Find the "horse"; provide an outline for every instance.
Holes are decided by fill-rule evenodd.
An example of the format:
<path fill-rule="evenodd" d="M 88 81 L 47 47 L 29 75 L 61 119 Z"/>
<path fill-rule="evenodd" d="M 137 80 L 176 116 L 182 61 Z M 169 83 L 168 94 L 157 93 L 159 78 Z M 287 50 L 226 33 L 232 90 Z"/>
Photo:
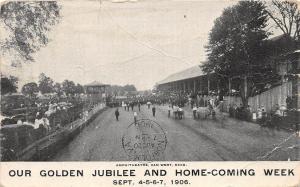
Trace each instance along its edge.
<path fill-rule="evenodd" d="M 210 108 L 212 107 L 198 107 L 196 112 L 197 114 L 198 119 L 207 119 L 210 115 L 212 120 L 220 121 L 222 126 L 224 125 L 225 115 L 221 112 L 222 104 L 221 102 L 218 106 L 214 107 Z"/>
<path fill-rule="evenodd" d="M 196 113 L 197 118 L 200 119 L 205 119 L 209 116 L 211 112 L 209 108 L 207 107 L 198 107 Z"/>
<path fill-rule="evenodd" d="M 178 119 L 182 119 L 184 116 L 184 111 L 183 110 L 181 111 L 177 110 L 179 109 L 174 109 L 173 112 L 173 114 L 176 120 L 178 117 Z"/>
<path fill-rule="evenodd" d="M 178 115 L 179 119 L 182 119 L 184 116 L 184 111 L 182 110 L 180 111 L 178 111 Z"/>

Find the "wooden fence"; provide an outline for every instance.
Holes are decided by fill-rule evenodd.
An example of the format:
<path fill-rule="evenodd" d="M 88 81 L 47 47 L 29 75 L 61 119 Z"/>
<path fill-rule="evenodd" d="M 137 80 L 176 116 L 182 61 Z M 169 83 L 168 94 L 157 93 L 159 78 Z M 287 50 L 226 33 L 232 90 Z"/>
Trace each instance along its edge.
<path fill-rule="evenodd" d="M 83 128 L 88 125 L 101 113 L 106 110 L 105 106 L 101 104 L 91 110 L 86 117 L 86 119 L 79 119 L 65 126 L 59 130 L 35 142 L 28 146 L 24 149 L 16 153 L 16 157 L 14 161 L 16 160 L 21 161 L 45 161 L 49 159 L 57 153 L 57 151 L 61 149 L 69 143 L 69 141 L 73 139 L 76 135 L 80 133 Z"/>
<path fill-rule="evenodd" d="M 257 111 L 258 107 L 260 106 L 264 106 L 267 112 L 271 111 L 272 107 L 274 107 L 275 104 L 279 104 L 279 106 L 283 105 L 286 106 L 286 99 L 288 96 L 292 96 L 292 81 L 291 81 L 283 83 L 283 84 L 266 91 L 258 95 L 251 97 L 248 99 L 248 103 L 252 109 L 252 111 Z M 225 107 L 228 113 L 229 104 L 230 105 L 236 104 L 238 106 L 242 103 L 240 97 L 234 96 L 225 96 L 224 99 Z"/>

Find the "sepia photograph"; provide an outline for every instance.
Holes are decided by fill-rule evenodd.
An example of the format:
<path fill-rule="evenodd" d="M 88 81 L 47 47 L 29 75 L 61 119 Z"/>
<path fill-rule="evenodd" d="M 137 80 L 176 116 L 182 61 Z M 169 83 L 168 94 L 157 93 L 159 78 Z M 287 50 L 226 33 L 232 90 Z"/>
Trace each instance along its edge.
<path fill-rule="evenodd" d="M 202 0 L 65 0 L 63 1 L 3 1 L 0 5 L 0 47 L 1 93 L 0 160 L 5 162 L 14 161 L 147 161 L 300 161 L 300 3 L 296 1 L 271 0 L 267 1 Z"/>

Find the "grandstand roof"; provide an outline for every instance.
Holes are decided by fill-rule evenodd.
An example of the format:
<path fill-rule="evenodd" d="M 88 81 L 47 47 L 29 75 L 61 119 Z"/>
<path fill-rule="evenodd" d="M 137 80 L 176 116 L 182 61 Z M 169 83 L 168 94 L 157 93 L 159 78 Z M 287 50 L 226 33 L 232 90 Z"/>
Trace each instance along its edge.
<path fill-rule="evenodd" d="M 94 81 L 90 83 L 85 85 L 86 86 L 107 86 L 107 84 L 103 84 L 103 83 L 96 81 Z"/>
<path fill-rule="evenodd" d="M 201 69 L 200 66 L 194 66 L 192 67 L 179 72 L 172 74 L 166 78 L 156 84 L 164 84 L 177 81 L 182 80 L 193 78 L 205 75 Z"/>

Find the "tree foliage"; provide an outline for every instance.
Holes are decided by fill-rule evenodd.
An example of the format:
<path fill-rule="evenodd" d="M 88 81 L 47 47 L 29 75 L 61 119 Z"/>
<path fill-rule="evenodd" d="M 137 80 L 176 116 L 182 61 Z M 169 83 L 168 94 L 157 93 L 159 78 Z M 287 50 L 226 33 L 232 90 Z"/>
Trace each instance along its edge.
<path fill-rule="evenodd" d="M 275 23 L 276 27 L 280 29 L 283 33 L 283 34 L 291 36 L 294 39 L 298 40 L 300 36 L 300 11 L 298 8 L 298 4 L 295 2 L 290 1 L 286 1 L 272 0 L 271 6 L 269 6 L 268 10 L 268 14 L 270 17 Z"/>
<path fill-rule="evenodd" d="M 133 85 L 126 85 L 122 86 L 118 85 L 112 85 L 109 89 L 112 94 L 117 96 L 118 95 L 124 96 L 127 93 L 137 91 L 136 87 Z"/>
<path fill-rule="evenodd" d="M 78 83 L 75 88 L 75 93 L 79 94 L 84 93 L 84 87 L 80 84 Z"/>
<path fill-rule="evenodd" d="M 31 82 L 26 84 L 22 87 L 21 92 L 25 95 L 27 95 L 32 97 L 32 96 L 39 91 L 38 86 L 35 82 Z"/>
<path fill-rule="evenodd" d="M 72 96 L 76 91 L 76 86 L 74 82 L 73 81 L 65 80 L 62 82 L 62 91 L 67 95 L 71 94 Z"/>
<path fill-rule="evenodd" d="M 235 79 L 239 81 L 239 91 L 244 104 L 247 104 L 247 98 L 252 94 L 255 83 L 263 81 L 260 79 L 264 77 L 271 71 L 266 63 L 266 52 L 265 41 L 270 33 L 265 30 L 268 20 L 268 15 L 265 9 L 265 5 L 261 2 L 257 1 L 240 1 L 238 4 L 225 9 L 220 17 L 216 19 L 213 27 L 209 35 L 209 43 L 207 46 L 208 60 L 202 67 L 205 72 L 213 72 L 221 77 L 225 77 L 231 79 Z"/>
<path fill-rule="evenodd" d="M 41 73 L 39 77 L 39 92 L 40 90 L 42 94 L 47 93 L 52 93 L 54 90 L 53 83 L 54 83 L 52 79 L 44 74 L 45 73 Z"/>
<path fill-rule="evenodd" d="M 61 85 L 60 83 L 55 83 L 53 87 L 53 91 L 56 93 L 58 93 L 56 94 L 60 96 L 62 94 L 62 90 Z"/>
<path fill-rule="evenodd" d="M 4 22 L 5 28 L 8 32 L 8 36 L 1 41 L 0 40 L 1 51 L 6 52 L 13 52 L 14 56 L 19 58 L 19 60 L 24 61 L 34 61 L 32 54 L 38 51 L 42 47 L 46 46 L 50 40 L 47 35 L 50 30 L 52 26 L 59 22 L 60 14 L 60 7 L 56 1 L 9 1 L 1 5 L 0 16 L 0 21 Z"/>
<path fill-rule="evenodd" d="M 17 90 L 18 78 L 13 76 L 8 76 L 8 77 L 1 75 L 1 95 L 4 95 L 8 93 L 13 93 L 17 92 Z"/>
<path fill-rule="evenodd" d="M 133 91 L 137 91 L 136 87 L 133 85 L 128 84 L 124 86 L 123 87 L 124 91 L 130 92 Z"/>

